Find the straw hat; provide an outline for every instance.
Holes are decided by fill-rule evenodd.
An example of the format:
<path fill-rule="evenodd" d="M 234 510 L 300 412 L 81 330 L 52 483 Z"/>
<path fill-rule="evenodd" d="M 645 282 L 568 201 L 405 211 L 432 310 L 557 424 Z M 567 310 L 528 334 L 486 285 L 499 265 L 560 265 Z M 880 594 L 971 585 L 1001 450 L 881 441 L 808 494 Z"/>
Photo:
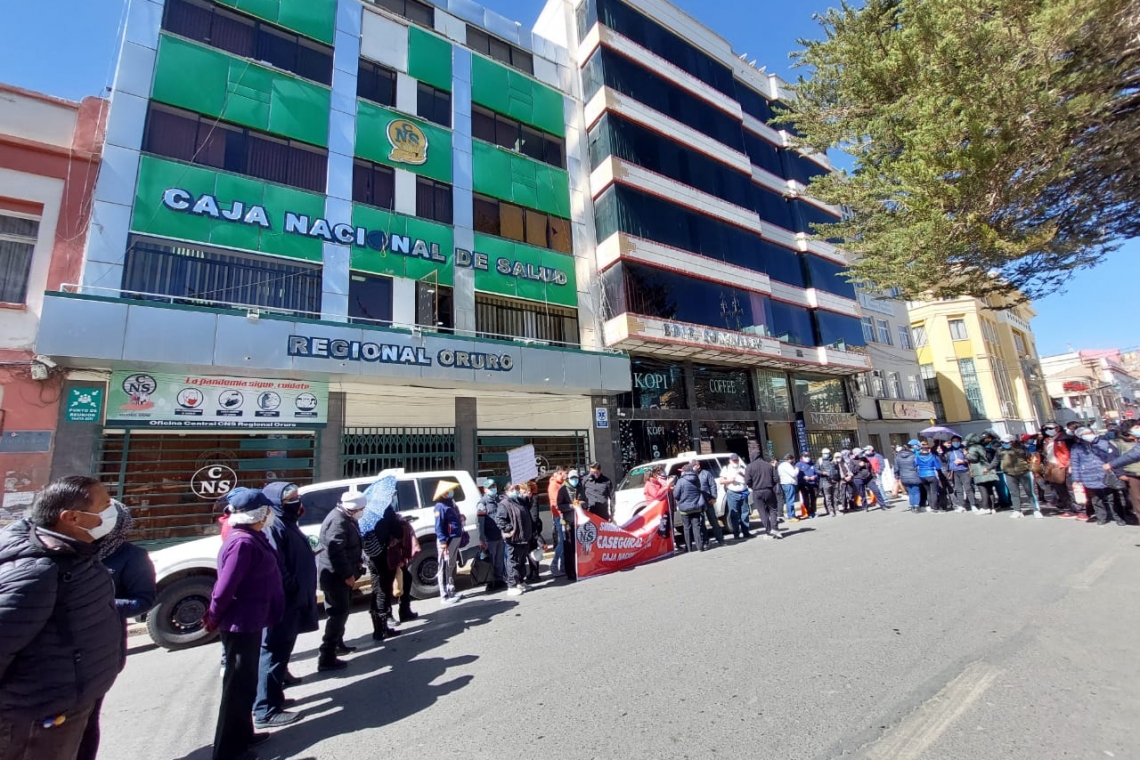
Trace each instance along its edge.
<path fill-rule="evenodd" d="M 453 481 L 444 480 L 439 482 L 434 493 L 433 499 L 438 500 L 444 496 L 448 492 L 458 488 L 459 484 Z"/>

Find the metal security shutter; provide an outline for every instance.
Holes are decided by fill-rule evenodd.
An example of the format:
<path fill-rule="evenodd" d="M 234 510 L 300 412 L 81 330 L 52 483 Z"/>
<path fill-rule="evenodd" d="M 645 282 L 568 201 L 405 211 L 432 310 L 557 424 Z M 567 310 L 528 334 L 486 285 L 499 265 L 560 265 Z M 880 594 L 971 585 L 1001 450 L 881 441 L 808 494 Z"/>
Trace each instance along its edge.
<path fill-rule="evenodd" d="M 378 427 L 374 428 L 345 428 L 341 440 L 342 476 L 346 478 L 372 476 L 388 468 L 403 468 L 411 472 L 421 472 L 454 469 L 457 465 L 457 453 L 455 429 L 451 427 L 407 428 Z"/>
<path fill-rule="evenodd" d="M 106 434 L 102 440 L 99 479 L 108 485 L 111 495 L 131 508 L 134 524 L 131 540 L 149 543 L 163 543 L 194 538 L 215 532 L 217 514 L 213 509 L 214 499 L 197 496 L 191 488 L 191 479 L 204 467 L 223 464 L 236 474 L 235 486 L 258 488 L 278 479 L 303 485 L 313 482 L 316 442 L 314 434 L 150 434 L 128 431 Z"/>

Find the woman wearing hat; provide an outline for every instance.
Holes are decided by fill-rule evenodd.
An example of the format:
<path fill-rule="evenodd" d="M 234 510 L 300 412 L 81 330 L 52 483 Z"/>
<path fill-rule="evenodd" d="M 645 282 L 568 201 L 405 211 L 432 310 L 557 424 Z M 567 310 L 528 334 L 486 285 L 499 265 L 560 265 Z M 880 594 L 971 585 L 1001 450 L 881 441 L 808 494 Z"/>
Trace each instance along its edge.
<path fill-rule="evenodd" d="M 285 607 L 283 584 L 276 553 L 263 531 L 274 520 L 269 501 L 260 490 L 236 488 L 227 495 L 230 531 L 218 556 L 218 571 L 205 621 L 207 630 L 220 632 L 225 652 L 226 664 L 213 751 L 213 760 L 236 760 L 247 756 L 249 749 L 261 737 L 255 737 L 252 714 L 257 692 L 260 651 L 264 629 L 279 622 Z"/>
<path fill-rule="evenodd" d="M 444 480 L 439 482 L 433 497 L 436 503 L 434 508 L 439 567 L 438 579 L 442 604 L 448 605 L 457 602 L 460 597 L 456 594 L 454 581 L 459 553 L 464 535 L 463 517 L 454 499 L 459 484 L 452 481 Z"/>

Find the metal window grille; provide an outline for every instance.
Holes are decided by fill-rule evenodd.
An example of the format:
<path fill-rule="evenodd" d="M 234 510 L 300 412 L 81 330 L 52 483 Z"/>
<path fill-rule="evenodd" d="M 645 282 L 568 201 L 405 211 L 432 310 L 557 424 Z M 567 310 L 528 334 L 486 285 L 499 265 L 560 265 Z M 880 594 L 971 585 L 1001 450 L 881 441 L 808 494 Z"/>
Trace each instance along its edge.
<path fill-rule="evenodd" d="M 403 468 L 411 472 L 445 470 L 454 469 L 457 465 L 458 451 L 455 427 L 426 428 L 346 428 L 341 435 L 340 453 L 343 477 L 348 478 L 371 476 L 390 468 Z"/>

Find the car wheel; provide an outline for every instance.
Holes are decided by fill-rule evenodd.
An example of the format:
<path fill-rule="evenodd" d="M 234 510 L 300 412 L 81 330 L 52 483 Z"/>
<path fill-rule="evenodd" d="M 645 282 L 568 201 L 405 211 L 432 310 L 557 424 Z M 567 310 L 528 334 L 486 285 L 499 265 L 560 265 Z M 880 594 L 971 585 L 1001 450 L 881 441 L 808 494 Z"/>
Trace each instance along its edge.
<path fill-rule="evenodd" d="M 215 578 L 203 575 L 195 575 L 178 580 L 159 592 L 157 603 L 147 614 L 147 626 L 149 635 L 158 646 L 171 650 L 196 646 L 215 639 L 216 634 L 206 631 L 203 620 L 209 605 Z"/>
<path fill-rule="evenodd" d="M 433 598 L 439 595 L 438 577 L 438 559 L 435 544 L 422 544 L 421 550 L 415 557 L 409 570 L 412 577 L 411 595 L 417 599 L 426 599 Z"/>

